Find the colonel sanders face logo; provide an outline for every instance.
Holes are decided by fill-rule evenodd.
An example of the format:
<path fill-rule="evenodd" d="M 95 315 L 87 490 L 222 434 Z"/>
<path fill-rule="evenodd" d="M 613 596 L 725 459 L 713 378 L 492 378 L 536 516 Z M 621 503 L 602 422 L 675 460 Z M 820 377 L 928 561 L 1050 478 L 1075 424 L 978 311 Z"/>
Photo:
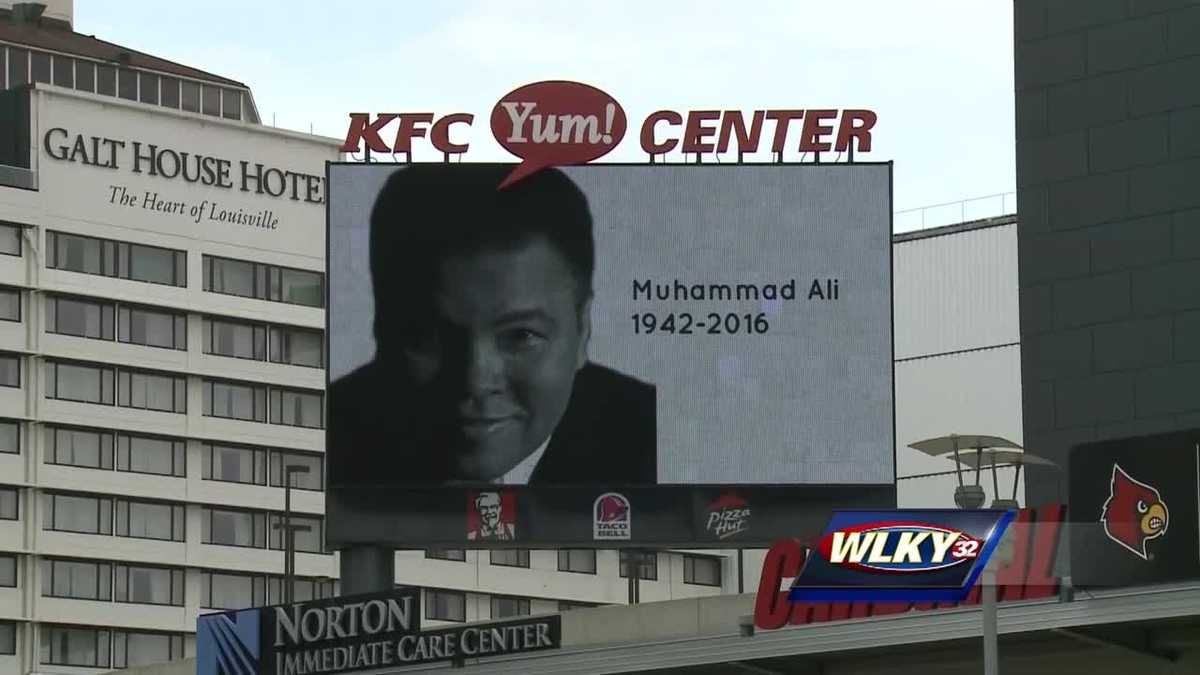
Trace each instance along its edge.
<path fill-rule="evenodd" d="M 1105 502 L 1100 520 L 1108 537 L 1144 560 L 1150 559 L 1145 547 L 1148 541 L 1162 536 L 1166 533 L 1169 521 L 1167 507 L 1157 489 L 1132 478 L 1118 465 L 1114 464 L 1112 474 L 1109 499 Z"/>
<path fill-rule="evenodd" d="M 474 498 L 471 503 L 474 512 L 469 520 L 469 524 L 467 536 L 469 540 L 497 540 L 506 541 L 515 539 L 515 519 L 514 514 L 510 513 L 511 507 L 506 508 L 501 493 L 497 492 L 479 492 Z"/>

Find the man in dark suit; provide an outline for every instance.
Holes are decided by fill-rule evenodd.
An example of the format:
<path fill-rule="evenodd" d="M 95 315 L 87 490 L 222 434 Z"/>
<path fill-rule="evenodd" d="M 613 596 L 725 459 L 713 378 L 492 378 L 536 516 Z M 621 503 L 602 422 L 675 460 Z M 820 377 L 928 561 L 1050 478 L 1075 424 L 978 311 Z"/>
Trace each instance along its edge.
<path fill-rule="evenodd" d="M 375 360 L 330 384 L 328 449 L 330 484 L 441 484 L 458 481 L 515 484 L 639 484 L 656 482 L 655 387 L 588 361 L 594 254 L 592 220 L 584 194 L 558 169 L 545 169 L 499 191 L 497 187 L 513 166 L 478 164 L 425 164 L 399 169 L 387 180 L 376 200 L 370 222 L 370 268 L 375 296 Z"/>

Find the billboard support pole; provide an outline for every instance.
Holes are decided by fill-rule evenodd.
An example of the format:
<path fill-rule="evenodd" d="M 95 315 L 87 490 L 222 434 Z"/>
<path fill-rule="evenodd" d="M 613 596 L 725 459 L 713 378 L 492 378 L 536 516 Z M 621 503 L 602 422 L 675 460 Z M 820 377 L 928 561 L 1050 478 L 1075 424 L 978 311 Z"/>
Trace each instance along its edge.
<path fill-rule="evenodd" d="M 340 563 L 341 595 L 360 594 L 393 589 L 395 581 L 395 563 L 394 548 L 375 545 L 358 545 L 340 551 Z"/>
<path fill-rule="evenodd" d="M 996 581 L 996 572 L 989 563 L 983 572 L 980 583 L 982 583 L 983 637 L 984 665 L 984 675 L 998 675 L 998 643 Z"/>

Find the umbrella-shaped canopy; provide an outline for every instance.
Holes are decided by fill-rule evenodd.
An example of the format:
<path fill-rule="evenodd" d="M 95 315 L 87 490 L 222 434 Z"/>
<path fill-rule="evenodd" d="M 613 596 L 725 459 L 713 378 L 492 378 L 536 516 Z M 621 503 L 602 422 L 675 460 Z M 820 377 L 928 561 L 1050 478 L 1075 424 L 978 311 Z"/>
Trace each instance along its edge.
<path fill-rule="evenodd" d="M 959 461 L 971 468 L 1001 465 L 1037 465 L 1050 466 L 1055 465 L 1052 461 L 1022 450 L 1004 449 L 994 449 L 984 448 L 981 454 L 964 453 L 959 457 Z M 945 454 L 948 459 L 953 459 L 953 452 Z"/>
<path fill-rule="evenodd" d="M 951 434 L 951 435 L 924 440 L 910 444 L 909 447 L 933 456 L 938 456 L 956 451 L 988 449 L 1013 449 L 1020 450 L 1022 446 L 1001 437 L 985 435 L 965 435 Z"/>

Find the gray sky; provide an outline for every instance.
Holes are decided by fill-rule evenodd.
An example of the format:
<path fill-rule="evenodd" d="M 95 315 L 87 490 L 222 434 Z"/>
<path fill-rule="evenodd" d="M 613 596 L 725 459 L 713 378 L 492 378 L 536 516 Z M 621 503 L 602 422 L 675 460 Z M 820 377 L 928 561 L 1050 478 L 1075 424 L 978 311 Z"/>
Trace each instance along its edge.
<path fill-rule="evenodd" d="M 486 121 L 498 98 L 517 86 L 544 79 L 573 79 L 602 88 L 621 103 L 631 123 L 624 142 L 605 159 L 644 161 L 636 133 L 644 116 L 659 109 L 871 108 L 879 114 L 872 151 L 860 159 L 895 160 L 894 206 L 897 211 L 1015 190 L 1012 52 L 1012 3 L 1006 0 L 895 0 L 739 2 L 461 0 L 457 2 L 174 0 L 75 0 L 75 29 L 98 37 L 245 82 L 251 87 L 264 122 L 344 138 L 350 111 L 474 112 L 469 160 L 514 160 L 493 141 Z M 1000 214 L 1000 198 L 968 204 L 966 218 Z M 957 207 L 928 211 L 926 225 L 959 221 L 963 212 Z M 899 214 L 897 230 L 920 226 L 919 214 Z M 438 159 L 441 155 L 428 150 L 416 159 Z M 1004 213 L 1016 210 L 1011 196 L 1003 204 Z"/>

